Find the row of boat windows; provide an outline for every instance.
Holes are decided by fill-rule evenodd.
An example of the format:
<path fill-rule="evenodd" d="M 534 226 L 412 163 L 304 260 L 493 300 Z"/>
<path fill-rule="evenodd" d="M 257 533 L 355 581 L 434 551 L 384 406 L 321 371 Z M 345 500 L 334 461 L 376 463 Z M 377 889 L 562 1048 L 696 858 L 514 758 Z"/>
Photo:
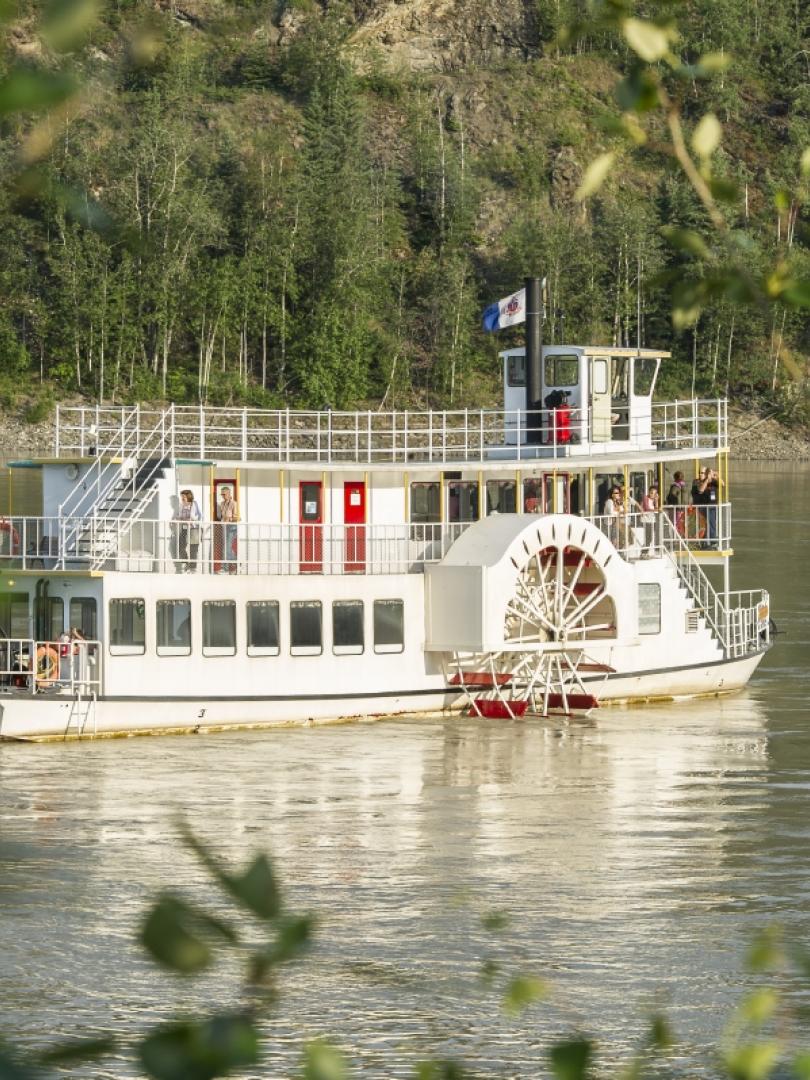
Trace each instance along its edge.
<path fill-rule="evenodd" d="M 320 655 L 325 648 L 324 605 L 318 600 L 290 601 L 284 634 L 279 601 L 273 600 L 248 601 L 244 609 L 244 644 L 248 656 L 278 656 L 285 636 L 290 656 Z M 404 649 L 404 602 L 400 599 L 373 600 L 369 627 L 366 618 L 366 606 L 362 600 L 337 600 L 332 602 L 329 643 L 335 655 L 356 655 L 364 653 L 369 640 L 375 653 L 401 653 Z M 138 598 L 116 598 L 109 601 L 110 655 L 141 655 L 147 650 L 147 618 L 145 600 Z M 187 656 L 193 652 L 192 605 L 189 599 L 157 600 L 155 607 L 155 650 L 158 656 Z M 238 650 L 238 619 L 236 602 L 229 600 L 214 600 L 201 602 L 201 650 L 203 656 L 234 656 Z"/>
<path fill-rule="evenodd" d="M 576 514 L 587 510 L 586 484 L 576 475 L 546 473 L 540 476 L 524 478 L 519 486 L 516 480 L 496 479 L 485 481 L 482 500 L 478 481 L 456 479 L 445 474 L 445 519 L 449 522 L 477 521 L 482 514 L 504 513 L 567 512 Z M 415 481 L 410 484 L 409 504 L 411 524 L 434 524 L 442 521 L 442 484 L 438 481 Z M 618 480 L 623 483 L 623 477 L 617 474 L 597 473 L 594 477 L 594 512 L 599 513 L 613 484 Z M 629 474 L 630 490 L 639 501 L 654 479 L 653 472 L 638 471 Z"/>

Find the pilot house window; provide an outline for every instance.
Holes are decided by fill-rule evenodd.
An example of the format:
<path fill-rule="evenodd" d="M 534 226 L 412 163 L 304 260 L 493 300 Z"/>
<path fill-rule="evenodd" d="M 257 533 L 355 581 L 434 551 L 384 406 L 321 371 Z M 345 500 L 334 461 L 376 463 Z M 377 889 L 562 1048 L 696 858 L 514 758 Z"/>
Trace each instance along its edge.
<path fill-rule="evenodd" d="M 552 355 L 545 358 L 544 382 L 546 387 L 558 387 L 577 386 L 579 381 L 579 358 L 575 355 Z"/>

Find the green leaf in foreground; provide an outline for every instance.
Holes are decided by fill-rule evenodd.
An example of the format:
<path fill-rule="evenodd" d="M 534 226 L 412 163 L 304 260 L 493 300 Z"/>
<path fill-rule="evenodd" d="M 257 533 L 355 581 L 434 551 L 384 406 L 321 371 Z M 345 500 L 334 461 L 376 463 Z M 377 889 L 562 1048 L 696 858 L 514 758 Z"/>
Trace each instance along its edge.
<path fill-rule="evenodd" d="M 527 976 L 518 976 L 511 980 L 504 995 L 504 1007 L 507 1012 L 514 1015 L 520 1013 L 527 1007 L 537 1001 L 544 999 L 548 993 L 547 984 L 538 978 Z"/>
<path fill-rule="evenodd" d="M 593 1046 L 590 1040 L 584 1039 L 577 1039 L 559 1043 L 551 1048 L 550 1055 L 552 1071 L 557 1080 L 585 1080 L 592 1055 Z"/>
<path fill-rule="evenodd" d="M 696 231 L 670 226 L 664 226 L 661 231 L 664 236 L 671 245 L 677 249 L 685 251 L 702 259 L 708 259 L 710 255 L 710 250 L 701 236 Z"/>
<path fill-rule="evenodd" d="M 270 861 L 265 854 L 258 854 L 242 875 L 232 875 L 223 868 L 219 861 L 185 824 L 181 824 L 181 829 L 186 842 L 225 890 L 245 907 L 260 918 L 267 920 L 277 917 L 281 910 L 281 900 L 279 887 Z"/>
<path fill-rule="evenodd" d="M 468 1075 L 460 1063 L 450 1060 L 441 1060 L 420 1063 L 416 1070 L 416 1080 L 463 1080 Z"/>
<path fill-rule="evenodd" d="M 28 1065 L 13 1057 L 4 1044 L 0 1041 L 0 1080 L 39 1080 L 41 1073 Z"/>
<path fill-rule="evenodd" d="M 202 970 L 212 962 L 212 952 L 204 937 L 214 935 L 229 942 L 236 941 L 235 934 L 226 924 L 193 907 L 175 896 L 164 894 L 157 901 L 147 916 L 140 934 L 141 943 L 158 963 L 175 971 L 186 974 Z"/>
<path fill-rule="evenodd" d="M 18 69 L 0 81 L 0 115 L 20 111 L 33 111 L 50 108 L 65 101 L 77 91 L 77 83 L 70 76 L 59 73 Z"/>
<path fill-rule="evenodd" d="M 616 157 L 615 152 L 605 152 L 590 163 L 580 184 L 575 194 L 576 201 L 583 201 L 594 193 L 601 187 L 615 163 Z"/>
<path fill-rule="evenodd" d="M 344 1057 L 337 1048 L 324 1041 L 319 1040 L 308 1043 L 305 1049 L 305 1058 L 303 1072 L 303 1080 L 344 1080 L 348 1074 Z"/>
<path fill-rule="evenodd" d="M 259 1036 L 252 1021 L 244 1015 L 225 1014 L 203 1022 L 182 1022 L 159 1027 L 141 1043 L 139 1050 L 140 1061 L 147 1074 L 155 1080 L 208 1080 L 257 1063 L 259 1052 Z"/>
<path fill-rule="evenodd" d="M 778 1061 L 780 1054 L 780 1044 L 771 1040 L 738 1047 L 724 1055 L 724 1063 L 729 1076 L 736 1080 L 765 1080 L 773 1071 Z"/>

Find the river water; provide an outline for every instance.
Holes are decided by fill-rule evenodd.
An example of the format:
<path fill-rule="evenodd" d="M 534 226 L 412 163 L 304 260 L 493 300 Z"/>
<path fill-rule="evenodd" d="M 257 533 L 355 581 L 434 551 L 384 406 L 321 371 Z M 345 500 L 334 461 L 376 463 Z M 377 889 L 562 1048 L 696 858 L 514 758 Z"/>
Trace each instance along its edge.
<path fill-rule="evenodd" d="M 235 865 L 262 848 L 274 856 L 291 910 L 316 912 L 321 923 L 312 956 L 285 975 L 281 999 L 266 1020 L 266 1066 L 248 1075 L 294 1075 L 305 1039 L 327 1035 L 343 1045 L 359 1076 L 410 1076 L 415 1062 L 431 1054 L 458 1055 L 486 1076 L 540 1076 L 550 1042 L 582 1030 L 596 1037 L 603 1066 L 625 1061 L 643 1036 L 650 1009 L 664 1008 L 677 1034 L 676 1058 L 683 1067 L 703 1072 L 730 1010 L 751 984 L 742 967 L 747 946 L 756 931 L 777 922 L 792 940 L 810 942 L 810 733 L 806 705 L 810 634 L 810 575 L 805 562 L 810 470 L 781 464 L 736 467 L 733 587 L 766 586 L 781 634 L 747 692 L 726 699 L 603 711 L 586 722 L 426 719 L 259 733 L 34 746 L 0 745 L 0 1034 L 29 1046 L 98 1030 L 126 1035 L 189 1008 L 205 1011 L 233 1001 L 238 991 L 234 967 L 194 982 L 163 975 L 146 961 L 133 940 L 145 905 L 163 888 L 174 888 L 196 903 L 225 908 L 205 874 L 177 839 L 176 814 Z M 515 973 L 548 979 L 551 997 L 515 1018 L 501 1009 L 502 981 Z M 124 1053 L 89 1071 L 95 1077 L 135 1076 L 138 1071 Z M 482 918 L 495 911 L 509 920 L 501 932 L 485 929 Z M 493 987 L 479 976 L 488 959 L 501 965 Z M 789 982 L 789 999 L 803 993 Z"/>

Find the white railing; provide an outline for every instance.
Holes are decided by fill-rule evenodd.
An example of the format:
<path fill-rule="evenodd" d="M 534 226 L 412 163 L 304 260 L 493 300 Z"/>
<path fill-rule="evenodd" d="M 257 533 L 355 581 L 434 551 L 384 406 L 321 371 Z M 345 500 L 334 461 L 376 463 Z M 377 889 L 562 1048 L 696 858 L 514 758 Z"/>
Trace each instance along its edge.
<path fill-rule="evenodd" d="M 385 573 L 418 571 L 425 563 L 438 561 L 471 522 L 385 525 L 323 525 L 244 523 L 230 525 L 158 521 L 126 515 L 120 518 L 93 516 L 77 518 L 13 517 L 0 519 L 0 565 L 31 569 L 99 568 L 161 572 L 181 571 L 191 563 L 202 572 L 214 573 L 234 563 L 237 573 L 293 574 L 310 571 L 328 573 Z M 638 511 L 616 515 L 596 515 L 588 518 L 602 530 L 625 558 L 634 559 L 657 553 L 662 546 L 673 553 L 693 548 L 708 551 L 728 550 L 731 540 L 731 505 L 723 504 L 709 508 L 668 509 L 656 515 Z M 706 509 L 713 515 L 714 537 L 707 534 Z M 237 558 L 226 557 L 235 540 Z M 663 517 L 671 528 L 662 528 Z"/>
<path fill-rule="evenodd" d="M 100 642 L 85 640 L 56 641 L 21 638 L 0 638 L 0 688 L 28 693 L 52 693 L 65 692 L 86 698 L 98 694 L 101 679 L 100 662 L 101 653 Z"/>
<path fill-rule="evenodd" d="M 360 412 L 223 409 L 173 405 L 164 410 L 132 408 L 58 406 L 55 456 L 154 456 L 196 460 L 223 459 L 276 461 L 280 464 L 316 462 L 353 462 L 362 464 L 419 462 L 438 463 L 482 461 L 496 455 L 507 460 L 569 457 L 582 442 L 619 454 L 632 447 L 674 449 L 696 453 L 721 449 L 727 445 L 727 421 L 725 400 L 698 400 L 652 404 L 652 415 L 628 416 L 627 406 L 616 405 L 608 430 L 594 439 L 588 409 L 542 410 L 538 412 L 491 410 Z M 537 441 L 528 443 L 529 431 Z"/>
<path fill-rule="evenodd" d="M 204 523 L 197 525 L 171 521 L 73 519 L 19 517 L 4 519 L 10 527 L 10 545 L 0 549 L 0 566 L 47 570 L 103 567 L 108 570 L 177 573 L 185 572 L 293 575 L 303 573 L 343 574 L 352 573 L 374 574 L 419 572 L 426 563 L 440 562 L 453 542 L 471 523 L 379 525 L 234 524 Z"/>

